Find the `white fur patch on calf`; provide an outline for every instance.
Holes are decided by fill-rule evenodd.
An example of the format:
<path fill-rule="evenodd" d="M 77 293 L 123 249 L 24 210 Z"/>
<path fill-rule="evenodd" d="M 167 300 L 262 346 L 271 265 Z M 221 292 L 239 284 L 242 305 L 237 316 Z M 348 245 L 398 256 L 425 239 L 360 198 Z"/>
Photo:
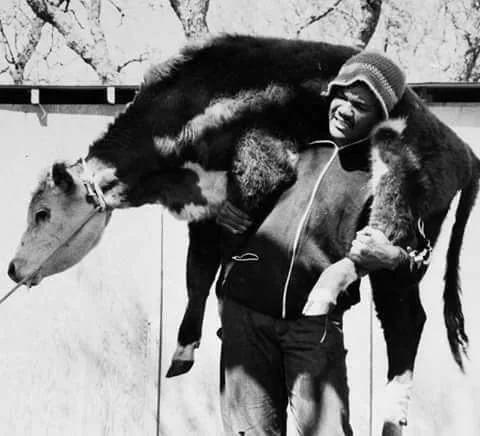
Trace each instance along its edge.
<path fill-rule="evenodd" d="M 152 138 L 156 149 L 162 157 L 168 156 L 177 151 L 177 146 L 178 142 L 176 138 L 174 138 L 167 136 L 160 137 L 156 136 Z"/>
<path fill-rule="evenodd" d="M 292 167 L 296 167 L 297 163 L 298 163 L 299 157 L 298 153 L 296 153 L 288 149 L 286 151 L 290 164 Z"/>
<path fill-rule="evenodd" d="M 389 168 L 381 158 L 379 152 L 377 148 L 372 148 L 371 153 L 371 169 L 372 173 L 370 181 L 371 185 L 372 192 L 375 192 L 376 188 L 380 181 L 383 176 L 389 172 Z"/>
<path fill-rule="evenodd" d="M 399 136 L 402 134 L 406 127 L 406 118 L 393 118 L 382 122 L 378 124 L 375 130 L 377 131 L 383 129 L 387 129 L 392 130 L 398 134 Z"/>
<path fill-rule="evenodd" d="M 195 142 L 201 140 L 207 131 L 214 129 L 219 130 L 221 127 L 240 119 L 248 113 L 260 113 L 268 107 L 272 105 L 280 106 L 286 102 L 291 98 L 292 94 L 291 90 L 286 87 L 272 84 L 262 90 L 244 91 L 238 93 L 231 97 L 224 97 L 213 100 L 209 106 L 205 108 L 204 112 L 191 119 L 184 127 L 179 135 L 179 140 L 184 141 Z"/>
<path fill-rule="evenodd" d="M 372 175 L 370 180 L 372 191 L 374 193 L 382 177 L 389 172 L 389 168 L 381 157 L 378 149 L 374 146 L 371 151 L 371 165 Z M 382 130 L 393 131 L 399 136 L 401 136 L 406 127 L 406 118 L 393 118 L 379 123 L 374 130 L 373 135 L 374 137 L 382 133 Z"/>
<path fill-rule="evenodd" d="M 197 184 L 203 196 L 207 200 L 207 205 L 201 205 L 190 203 L 185 205 L 179 213 L 173 213 L 177 218 L 189 221 L 196 221 L 214 216 L 217 212 L 222 203 L 226 200 L 227 194 L 227 178 L 226 171 L 206 171 L 200 164 L 192 162 L 186 162 L 182 167 L 188 169 L 196 173 L 199 179 Z"/>

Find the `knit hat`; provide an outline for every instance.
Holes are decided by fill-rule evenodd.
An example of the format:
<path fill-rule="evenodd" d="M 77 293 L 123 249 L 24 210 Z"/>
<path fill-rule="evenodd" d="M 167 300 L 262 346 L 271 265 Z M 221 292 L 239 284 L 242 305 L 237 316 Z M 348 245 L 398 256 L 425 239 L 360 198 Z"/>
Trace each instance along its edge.
<path fill-rule="evenodd" d="M 387 120 L 390 112 L 402 97 L 406 87 L 406 80 L 404 72 L 392 61 L 384 55 L 378 52 L 367 51 L 363 51 L 347 60 L 341 68 L 337 76 L 329 83 L 327 91 L 329 95 L 335 86 L 348 86 L 358 81 L 365 83 L 378 100 Z"/>

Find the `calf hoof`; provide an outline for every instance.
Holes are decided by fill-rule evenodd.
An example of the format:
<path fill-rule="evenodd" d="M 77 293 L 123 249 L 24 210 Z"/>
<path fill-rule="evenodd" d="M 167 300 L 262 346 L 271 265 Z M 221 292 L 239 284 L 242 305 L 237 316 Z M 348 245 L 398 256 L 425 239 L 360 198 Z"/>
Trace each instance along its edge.
<path fill-rule="evenodd" d="M 166 377 L 169 378 L 181 375 L 189 371 L 192 367 L 194 363 L 194 361 L 193 360 L 189 361 L 183 360 L 172 360 L 172 362 L 166 374 Z"/>
<path fill-rule="evenodd" d="M 192 368 L 194 361 L 194 353 L 195 349 L 199 347 L 199 340 L 190 344 L 184 346 L 178 345 L 173 356 L 171 365 L 165 376 L 169 378 L 183 374 L 187 372 Z"/>
<path fill-rule="evenodd" d="M 393 422 L 385 421 L 383 427 L 382 432 L 382 436 L 402 436 L 403 433 L 403 429 L 401 425 Z"/>

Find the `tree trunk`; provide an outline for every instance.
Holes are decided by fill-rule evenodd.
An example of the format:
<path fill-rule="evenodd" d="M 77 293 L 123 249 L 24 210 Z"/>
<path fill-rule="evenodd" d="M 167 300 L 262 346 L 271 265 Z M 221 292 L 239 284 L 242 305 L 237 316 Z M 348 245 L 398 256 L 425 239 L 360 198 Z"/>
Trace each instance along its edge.
<path fill-rule="evenodd" d="M 108 49 L 103 31 L 100 25 L 100 20 L 101 0 L 92 0 L 88 13 L 88 28 L 82 27 L 74 17 L 74 15 L 67 12 L 63 9 L 45 0 L 26 0 L 28 4 L 37 17 L 50 24 L 63 36 L 68 47 L 76 53 L 89 65 L 93 68 L 103 83 L 114 83 L 118 76 L 118 71 L 111 59 Z"/>
<path fill-rule="evenodd" d="M 382 0 L 361 0 L 361 8 L 362 14 L 359 27 L 356 38 L 357 42 L 356 45 L 360 48 L 365 48 L 373 35 L 375 31 L 380 17 L 382 4 Z"/>
<path fill-rule="evenodd" d="M 170 0 L 170 3 L 181 23 L 187 38 L 199 38 L 209 33 L 206 17 L 209 5 L 209 0 Z"/>

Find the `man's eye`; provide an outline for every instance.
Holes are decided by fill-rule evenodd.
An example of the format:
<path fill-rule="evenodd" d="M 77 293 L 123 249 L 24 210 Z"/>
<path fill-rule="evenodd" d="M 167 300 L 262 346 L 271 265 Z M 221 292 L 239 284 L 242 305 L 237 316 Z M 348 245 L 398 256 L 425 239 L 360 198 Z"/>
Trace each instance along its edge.
<path fill-rule="evenodd" d="M 50 212 L 46 209 L 45 209 L 38 211 L 35 215 L 35 223 L 38 225 L 46 221 L 50 218 Z"/>
<path fill-rule="evenodd" d="M 366 105 L 359 103 L 353 103 L 353 106 L 359 111 L 364 112 L 368 111 L 368 107 Z"/>

